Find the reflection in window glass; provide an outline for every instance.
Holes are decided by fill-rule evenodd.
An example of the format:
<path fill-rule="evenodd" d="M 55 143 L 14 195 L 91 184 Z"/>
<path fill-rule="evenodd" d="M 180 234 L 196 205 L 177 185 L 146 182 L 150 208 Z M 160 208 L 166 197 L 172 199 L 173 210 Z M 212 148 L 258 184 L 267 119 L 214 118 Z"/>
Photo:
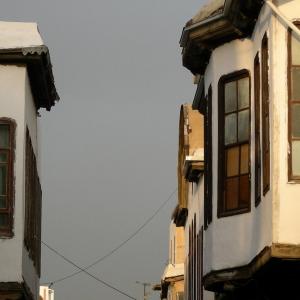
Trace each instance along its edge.
<path fill-rule="evenodd" d="M 225 143 L 226 145 L 234 143 L 236 143 L 237 139 L 236 132 L 236 120 L 237 122 L 236 114 L 230 114 L 225 117 Z"/>
<path fill-rule="evenodd" d="M 6 190 L 7 174 L 7 169 L 6 165 L 0 165 L 0 195 L 6 195 Z"/>
<path fill-rule="evenodd" d="M 239 174 L 239 147 L 235 147 L 227 150 L 227 175 L 228 177 L 235 176 Z"/>
<path fill-rule="evenodd" d="M 247 110 L 239 112 L 238 119 L 238 138 L 239 142 L 247 141 L 249 138 L 249 110 Z"/>
<path fill-rule="evenodd" d="M 246 144 L 242 146 L 241 147 L 241 162 L 240 173 L 243 174 L 247 174 L 249 171 L 249 146 L 250 145 Z"/>
<path fill-rule="evenodd" d="M 294 104 L 292 107 L 292 136 L 295 137 L 300 138 L 300 104 Z"/>
<path fill-rule="evenodd" d="M 225 113 L 228 113 L 236 110 L 237 106 L 237 95 L 236 82 L 234 81 L 235 82 L 230 82 L 225 85 Z"/>
<path fill-rule="evenodd" d="M 0 209 L 6 208 L 6 197 L 4 196 L 0 196 Z"/>
<path fill-rule="evenodd" d="M 232 210 L 238 208 L 239 192 L 239 177 L 233 177 L 235 178 L 230 178 L 226 180 L 226 202 L 227 210 Z"/>
<path fill-rule="evenodd" d="M 296 37 L 292 36 L 292 64 L 295 65 L 300 65 L 300 43 L 299 38 L 294 38 Z"/>
<path fill-rule="evenodd" d="M 300 100 L 300 67 L 293 67 L 292 72 L 292 100 Z"/>
<path fill-rule="evenodd" d="M 293 175 L 298 176 L 300 176 L 300 141 L 293 141 L 292 144 L 292 161 Z"/>
<path fill-rule="evenodd" d="M 0 124 L 0 148 L 9 148 L 9 125 L 5 124 Z"/>
<path fill-rule="evenodd" d="M 0 227 L 7 227 L 8 225 L 8 215 L 3 213 L 0 213 Z"/>
<path fill-rule="evenodd" d="M 247 108 L 249 105 L 249 78 L 247 77 L 248 78 L 244 78 L 238 81 L 238 108 L 241 109 Z"/>

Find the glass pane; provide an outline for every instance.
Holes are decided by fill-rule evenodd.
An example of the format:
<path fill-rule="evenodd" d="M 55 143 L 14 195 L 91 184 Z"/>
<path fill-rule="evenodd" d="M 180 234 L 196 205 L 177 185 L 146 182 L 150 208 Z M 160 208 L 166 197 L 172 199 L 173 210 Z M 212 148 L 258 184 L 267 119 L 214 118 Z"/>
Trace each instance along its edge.
<path fill-rule="evenodd" d="M 300 43 L 299 39 L 298 39 L 293 36 L 292 37 L 292 64 L 295 65 L 300 65 Z"/>
<path fill-rule="evenodd" d="M 6 208 L 6 197 L 4 196 L 0 196 L 0 207 L 1 209 Z"/>
<path fill-rule="evenodd" d="M 6 195 L 6 189 L 7 173 L 7 166 L 5 165 L 0 165 L 0 195 Z"/>
<path fill-rule="evenodd" d="M 239 147 L 235 147 L 227 150 L 227 177 L 235 176 L 239 174 Z"/>
<path fill-rule="evenodd" d="M 0 162 L 7 162 L 7 153 L 2 152 L 1 154 L 0 152 Z"/>
<path fill-rule="evenodd" d="M 292 105 L 292 133 L 293 137 L 300 137 L 300 104 L 296 104 Z"/>
<path fill-rule="evenodd" d="M 9 148 L 9 125 L 4 124 L 0 124 L 0 148 Z"/>
<path fill-rule="evenodd" d="M 298 176 L 300 176 L 300 141 L 293 141 L 292 144 L 292 169 L 293 175 Z"/>
<path fill-rule="evenodd" d="M 225 117 L 225 145 L 226 145 L 238 142 L 237 141 L 236 132 L 236 114 L 230 114 Z"/>
<path fill-rule="evenodd" d="M 226 197 L 225 202 L 226 206 L 226 210 L 230 210 L 238 208 L 238 189 L 239 177 L 234 177 L 236 178 L 231 178 L 226 180 Z"/>
<path fill-rule="evenodd" d="M 238 117 L 238 138 L 239 142 L 247 141 L 249 138 L 249 110 L 244 110 L 246 111 L 239 112 Z"/>
<path fill-rule="evenodd" d="M 8 215 L 6 214 L 0 214 L 0 227 L 7 227 L 8 225 Z"/>
<path fill-rule="evenodd" d="M 241 147 L 241 168 L 240 173 L 243 174 L 248 174 L 249 172 L 249 145 L 247 144 L 242 146 Z"/>
<path fill-rule="evenodd" d="M 249 179 L 248 175 L 245 175 L 240 177 L 240 189 L 239 202 L 239 206 L 240 208 L 247 207 L 249 206 L 250 198 L 250 188 Z"/>
<path fill-rule="evenodd" d="M 300 67 L 293 67 L 292 70 L 292 100 L 300 100 Z"/>
<path fill-rule="evenodd" d="M 247 77 L 248 78 L 244 78 L 238 81 L 238 108 L 241 109 L 245 108 L 249 106 L 249 78 Z"/>
<path fill-rule="evenodd" d="M 226 84 L 225 85 L 225 113 L 228 113 L 237 110 L 237 101 L 236 96 L 237 98 L 236 89 L 236 82 L 234 81 L 235 82 L 230 82 Z"/>

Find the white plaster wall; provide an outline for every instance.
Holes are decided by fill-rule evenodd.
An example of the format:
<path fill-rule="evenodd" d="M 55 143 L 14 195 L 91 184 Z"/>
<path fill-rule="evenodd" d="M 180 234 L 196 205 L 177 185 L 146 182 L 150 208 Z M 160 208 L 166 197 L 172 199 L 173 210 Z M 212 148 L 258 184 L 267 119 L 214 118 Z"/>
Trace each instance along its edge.
<path fill-rule="evenodd" d="M 14 221 L 14 234 L 13 238 L 7 239 L 0 239 L 0 264 L 1 268 L 0 273 L 0 282 L 22 282 L 22 258 L 23 236 L 24 228 L 23 224 L 24 218 L 23 196 L 24 184 L 23 180 L 24 164 L 24 127 L 25 91 L 24 84 L 25 86 L 26 68 L 23 66 L 0 65 L 0 117 L 6 117 L 14 119 L 16 122 L 16 144 L 14 169 L 15 179 L 15 198 Z"/>
<path fill-rule="evenodd" d="M 300 220 L 299 216 L 300 206 L 300 185 L 292 182 L 288 182 L 288 151 L 289 147 L 288 140 L 288 105 L 287 60 L 287 27 L 280 18 L 273 17 L 272 29 L 273 43 L 273 52 L 271 56 L 271 62 L 272 66 L 271 73 L 273 83 L 271 92 L 273 101 L 273 109 L 274 147 L 273 151 L 274 159 L 274 166 L 273 179 L 274 183 L 273 198 L 274 196 L 273 205 L 274 214 L 273 225 L 273 242 L 287 244 L 300 244 Z M 289 19 L 293 21 L 300 18 L 300 1 L 282 1 L 277 1 L 280 11 Z"/>
<path fill-rule="evenodd" d="M 217 189 L 218 167 L 218 83 L 220 78 L 224 75 L 243 69 L 249 70 L 251 81 L 251 140 L 254 141 L 254 130 L 253 71 L 254 60 L 256 53 L 260 50 L 262 37 L 267 30 L 269 35 L 269 29 L 271 18 L 270 9 L 263 8 L 251 39 L 237 40 L 225 44 L 214 50 L 205 74 L 206 92 L 210 84 L 212 85 L 213 117 L 213 135 L 213 221 L 205 232 L 204 269 L 204 275 L 213 270 L 219 270 L 247 264 L 266 246 L 270 246 L 272 242 L 272 193 L 270 192 L 263 198 L 261 203 L 256 209 L 254 203 L 254 176 L 252 176 L 251 185 L 251 212 L 249 213 L 223 218 L 217 218 Z M 251 173 L 254 174 L 254 144 L 252 141 L 251 154 Z M 272 106 L 270 110 L 271 123 L 273 122 L 272 117 Z M 272 43 L 272 37 L 269 36 L 269 42 Z M 274 131 L 271 127 L 271 139 Z M 271 177 L 271 187 L 273 185 Z"/>
<path fill-rule="evenodd" d="M 193 183 L 189 183 L 188 209 L 188 215 L 187 220 L 185 226 L 185 262 L 188 258 L 189 247 L 188 249 L 189 241 L 189 229 L 191 225 L 195 215 L 196 215 L 196 234 L 200 233 L 200 230 L 204 223 L 204 178 L 202 175 L 198 183 L 199 184 Z M 214 293 L 209 292 L 204 290 L 204 300 L 214 300 Z M 204 253 L 204 267 L 206 264 L 205 260 L 207 259 Z M 205 237 L 204 233 L 204 246 L 206 242 Z"/>
<path fill-rule="evenodd" d="M 24 135 L 26 138 L 26 128 L 28 128 L 30 135 L 33 148 L 37 161 L 37 165 L 39 165 L 38 161 L 39 161 L 38 151 L 37 128 L 37 115 L 35 106 L 31 91 L 30 84 L 28 76 L 26 71 L 25 84 L 24 82 L 25 92 L 25 118 Z M 28 252 L 23 243 L 22 260 L 22 273 L 23 277 L 35 298 L 37 299 L 39 292 L 39 278 L 35 268 L 32 261 L 29 257 Z M 25 167 L 24 170 L 24 187 L 23 194 L 24 192 L 23 203 L 25 204 Z M 25 215 L 25 205 L 24 206 L 24 217 Z M 25 156 L 25 146 L 24 148 L 24 158 Z"/>

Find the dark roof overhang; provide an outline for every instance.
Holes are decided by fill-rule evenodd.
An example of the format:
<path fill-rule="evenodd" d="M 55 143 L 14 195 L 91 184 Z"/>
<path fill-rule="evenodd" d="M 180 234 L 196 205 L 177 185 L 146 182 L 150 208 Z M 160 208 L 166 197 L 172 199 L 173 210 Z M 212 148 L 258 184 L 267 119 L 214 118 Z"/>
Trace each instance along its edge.
<path fill-rule="evenodd" d="M 0 64 L 23 64 L 27 66 L 28 74 L 30 82 L 31 89 L 35 104 L 37 110 L 41 108 L 45 108 L 46 110 L 50 111 L 51 107 L 55 105 L 55 102 L 59 100 L 59 96 L 56 90 L 52 69 L 51 61 L 49 52 L 47 46 L 40 46 L 36 47 L 29 47 L 17 49 L 0 49 Z"/>
<path fill-rule="evenodd" d="M 235 39 L 244 38 L 251 35 L 260 11 L 264 1 L 260 0 L 226 0 L 224 7 L 219 14 L 214 15 L 196 23 L 189 21 L 184 28 L 182 34 L 180 41 L 180 45 L 183 49 L 182 54 L 183 65 L 194 74 L 199 74 L 203 75 L 210 58 L 211 53 L 213 49 L 225 43 Z"/>

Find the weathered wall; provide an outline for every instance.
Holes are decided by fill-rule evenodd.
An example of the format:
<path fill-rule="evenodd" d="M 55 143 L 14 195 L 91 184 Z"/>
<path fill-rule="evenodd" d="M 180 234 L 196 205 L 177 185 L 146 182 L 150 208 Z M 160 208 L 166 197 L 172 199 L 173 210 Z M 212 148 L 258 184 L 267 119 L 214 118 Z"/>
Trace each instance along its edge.
<path fill-rule="evenodd" d="M 22 258 L 23 238 L 24 228 L 23 224 L 24 220 L 24 208 L 23 204 L 24 192 L 24 183 L 23 179 L 24 169 L 24 130 L 25 88 L 26 69 L 24 66 L 0 65 L 0 117 L 7 117 L 16 120 L 16 144 L 14 170 L 15 180 L 15 197 L 14 220 L 14 224 L 13 228 L 14 234 L 13 238 L 7 239 L 0 239 L 0 250 L 1 248 L 0 263 L 1 268 L 0 277 L 0 282 L 19 282 L 23 281 L 22 276 Z"/>

